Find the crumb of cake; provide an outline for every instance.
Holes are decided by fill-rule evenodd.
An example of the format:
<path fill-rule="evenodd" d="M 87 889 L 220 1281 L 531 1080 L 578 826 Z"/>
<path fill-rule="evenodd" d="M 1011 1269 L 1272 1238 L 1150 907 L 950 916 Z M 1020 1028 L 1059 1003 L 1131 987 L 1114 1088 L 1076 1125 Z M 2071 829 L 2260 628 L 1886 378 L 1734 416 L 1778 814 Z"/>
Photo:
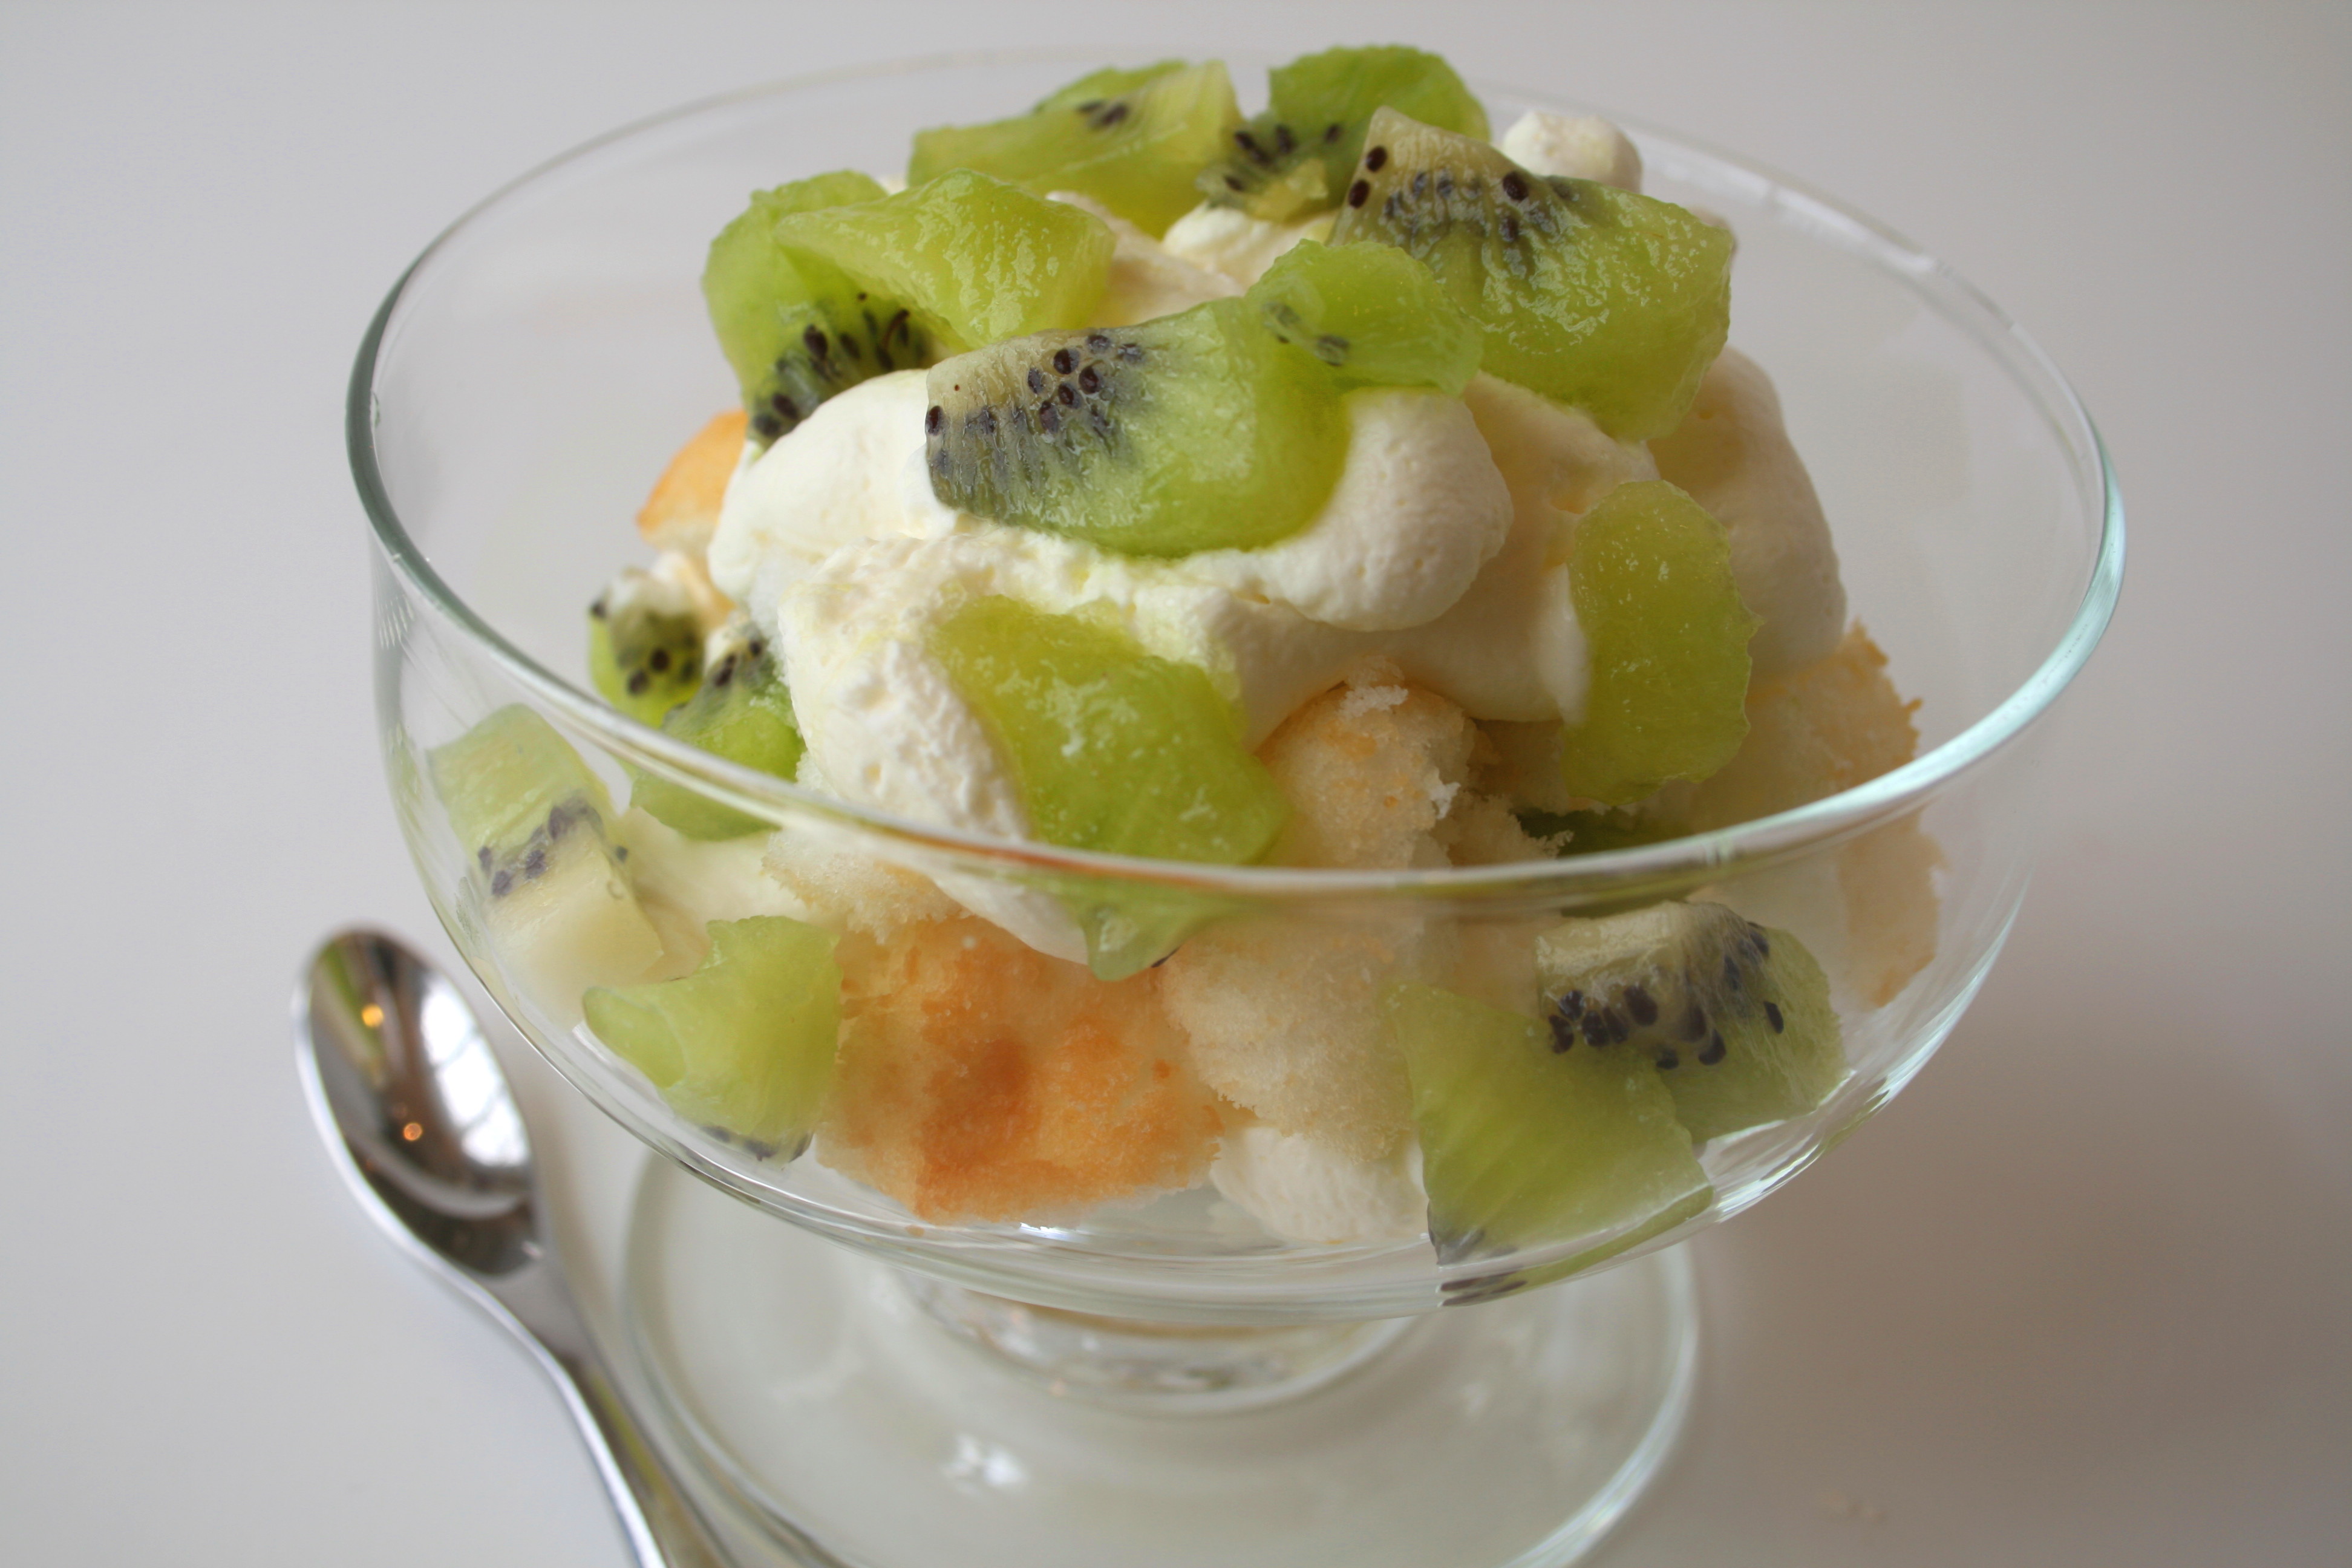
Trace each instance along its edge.
<path fill-rule="evenodd" d="M 1730 763 L 1688 793 L 1688 821 L 1693 830 L 1705 830 L 1762 817 L 1858 785 L 1912 759 L 1918 739 L 1912 715 L 1918 704 L 1902 700 L 1885 675 L 1886 657 L 1857 624 L 1829 657 L 1754 685 L 1746 702 L 1750 731 Z"/>
<path fill-rule="evenodd" d="M 639 513 L 636 521 L 643 538 L 658 549 L 679 552 L 698 563 L 704 560 L 729 481 L 741 459 L 747 420 L 740 406 L 714 417 L 673 457 Z"/>
<path fill-rule="evenodd" d="M 814 922 L 887 942 L 907 928 L 950 919 L 961 912 L 959 906 L 925 876 L 879 859 L 869 850 L 819 828 L 786 828 L 770 837 L 763 861 L 766 871 L 805 905 Z"/>
<path fill-rule="evenodd" d="M 1277 918 L 1215 927 L 1187 941 L 1158 971 L 1169 1013 L 1190 1038 L 1192 1064 L 1211 1087 L 1283 1132 L 1309 1135 L 1353 1159 L 1381 1159 L 1412 1128 L 1410 1085 L 1379 1001 L 1387 984 L 1421 974 L 1426 936 L 1420 921 L 1360 926 Z"/>
<path fill-rule="evenodd" d="M 1846 983 L 1874 1006 L 1890 1003 L 1935 956 L 1938 932 L 1938 903 L 1934 889 L 1934 872 L 1945 864 L 1939 847 L 1922 828 L 1916 814 L 1876 829 L 1839 849 L 1838 876 L 1846 906 L 1848 945 Z"/>
<path fill-rule="evenodd" d="M 1342 685 L 1303 705 L 1276 731 L 1258 752 L 1295 811 L 1271 858 L 1277 863 L 1315 868 L 1394 868 L 1444 866 L 1449 862 L 1435 832 L 1468 776 L 1475 731 L 1462 710 L 1432 692 L 1405 685 L 1392 663 L 1376 658 L 1358 667 Z"/>
<path fill-rule="evenodd" d="M 1677 802 L 1695 831 L 1731 825 L 1782 811 L 1865 783 L 1910 760 L 1916 751 L 1916 702 L 1903 700 L 1885 674 L 1886 657 L 1858 625 L 1828 658 L 1757 684 L 1747 701 L 1751 731 L 1730 764 Z M 1932 874 L 1942 863 L 1940 850 L 1914 816 L 1875 829 L 1839 849 L 1836 861 L 1844 942 L 1836 977 L 1859 998 L 1874 1006 L 1890 1001 L 1935 956 L 1939 906 Z"/>
<path fill-rule="evenodd" d="M 907 931 L 887 947 L 865 940 L 845 943 L 843 1027 L 835 1083 L 818 1137 L 827 1163 L 889 1194 L 923 1221 L 1037 1219 L 1075 1215 L 1103 1202 L 1188 1187 L 1203 1180 L 1223 1131 L 1224 1111 L 1187 1064 L 1183 1039 L 1163 1011 L 1156 971 L 1106 984 L 1080 966 L 1038 953 L 988 922 L 964 915 Z"/>

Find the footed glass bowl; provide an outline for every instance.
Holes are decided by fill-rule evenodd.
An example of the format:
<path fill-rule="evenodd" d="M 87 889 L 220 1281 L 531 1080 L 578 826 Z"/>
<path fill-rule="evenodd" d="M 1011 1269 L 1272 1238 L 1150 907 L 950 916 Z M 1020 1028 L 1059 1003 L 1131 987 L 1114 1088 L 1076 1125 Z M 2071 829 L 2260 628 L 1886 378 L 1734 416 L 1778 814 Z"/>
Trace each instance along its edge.
<path fill-rule="evenodd" d="M 436 239 L 393 289 L 362 346 L 350 399 L 350 451 L 376 541 L 376 693 L 395 808 L 429 894 L 461 951 L 520 1030 L 576 1087 L 654 1149 L 631 1258 L 631 1321 L 678 1440 L 777 1549 L 820 1563 L 1567 1563 L 1620 1513 L 1668 1448 L 1694 1367 L 1690 1289 L 1674 1244 L 1787 1182 L 1900 1089 L 1949 1031 L 1992 963 L 2023 894 L 2033 849 L 2035 724 L 2087 658 L 2114 606 L 2123 519 L 2095 434 L 2061 377 L 2005 317 L 1939 264 L 1865 217 L 1738 159 L 1633 124 L 1649 193 L 1721 215 L 1738 236 L 1731 342 L 1769 372 L 1832 524 L 1850 605 L 1916 712 L 1917 756 L 1823 799 L 1665 842 L 1505 865 L 1393 873 L 1144 863 L 971 837 L 848 806 L 702 753 L 616 714 L 586 688 L 583 610 L 617 568 L 646 558 L 630 520 L 673 450 L 734 396 L 697 287 L 706 246 L 752 190 L 835 167 L 896 171 L 918 126 L 1002 118 L 1100 61 L 1054 55 L 914 64 L 805 79 L 693 106 L 591 142 L 501 191 Z M 1278 1236 L 1205 1183 L 1154 1199 L 1054 1205 L 986 1223 L 933 1221 L 827 1165 L 699 1126 L 579 1022 L 582 987 L 638 980 L 646 955 L 551 906 L 523 933 L 436 792 L 434 752 L 519 705 L 603 781 L 612 817 L 584 830 L 634 852 L 620 873 L 688 908 L 695 868 L 617 820 L 635 778 L 664 779 L 765 824 L 752 853 L 833 869 L 849 920 L 904 895 L 914 921 L 942 896 L 1007 921 L 1222 954 L 1200 972 L 1325 1012 L 1265 1021 L 1269 1047 L 1408 973 L 1481 974 L 1486 998 L 1538 1008 L 1527 963 L 1537 934 L 1566 920 L 1696 897 L 1792 936 L 1822 963 L 1839 1021 L 1844 1077 L 1809 1111 L 1702 1142 L 1705 1190 L 1667 1210 L 1621 1214 L 1504 1252 L 1438 1248 L 1406 1228 L 1335 1244 Z M 1179 1106 L 1125 1079 L 1054 1078 L 1029 1062 L 1006 1127 L 1118 1173 L 1183 1166 Z M 1542 100 L 1482 89 L 1497 131 Z M 686 1172 L 751 1205 L 717 1205 Z"/>

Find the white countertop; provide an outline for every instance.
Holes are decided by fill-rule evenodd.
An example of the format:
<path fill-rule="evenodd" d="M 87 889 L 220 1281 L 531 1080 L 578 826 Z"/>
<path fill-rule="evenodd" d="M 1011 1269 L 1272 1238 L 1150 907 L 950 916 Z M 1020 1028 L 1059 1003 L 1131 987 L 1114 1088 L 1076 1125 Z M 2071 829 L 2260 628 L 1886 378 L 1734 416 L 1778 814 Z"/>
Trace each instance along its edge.
<path fill-rule="evenodd" d="M 907 5 L 73 5 L 12 0 L 0 24 L 0 506 L 14 589 L 0 627 L 6 686 L 5 1084 L 0 1206 L 0 1510 L 16 1559 L 51 1564 L 620 1564 L 621 1545 L 553 1397 L 520 1353 L 379 1240 L 333 1179 L 298 1097 L 285 1011 L 295 967 L 328 926 L 362 917 L 405 931 L 447 959 L 387 810 L 368 700 L 367 547 L 341 454 L 349 359 L 381 294 L 433 233 L 493 186 L 581 139 L 677 102 L 772 77 L 914 52 L 1039 42 L 1292 51 L 1394 37 L 1444 49 L 1467 76 L 1552 88 L 1743 151 L 1851 200 L 1939 253 L 2027 326 L 2075 384 L 2112 447 L 2134 532 L 2120 616 L 2060 717 L 2042 868 L 2005 958 L 1941 1055 L 1890 1110 L 1786 1194 L 1694 1244 L 1711 1318 L 1696 1415 L 1678 1458 L 1595 1564 L 2333 1564 L 2352 1535 L 2352 1094 L 2341 885 L 2352 865 L 2352 518 L 2344 451 L 2352 414 L 2352 11 L 2340 5 L 1979 4 L 1188 5 L 1184 37 L 1153 7 Z M 574 1234 L 602 1261 L 632 1148 L 530 1058 L 515 1058 Z"/>

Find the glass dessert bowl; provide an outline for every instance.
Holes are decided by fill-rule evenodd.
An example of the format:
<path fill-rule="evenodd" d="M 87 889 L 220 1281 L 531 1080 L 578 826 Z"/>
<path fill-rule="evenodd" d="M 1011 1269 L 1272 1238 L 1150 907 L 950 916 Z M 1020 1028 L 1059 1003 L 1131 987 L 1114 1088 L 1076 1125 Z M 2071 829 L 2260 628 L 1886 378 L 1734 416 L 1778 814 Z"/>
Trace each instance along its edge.
<path fill-rule="evenodd" d="M 753 189 L 835 168 L 897 169 L 914 123 L 984 121 L 1041 97 L 1093 62 L 1051 56 L 892 68 L 792 83 L 685 110 L 585 146 L 499 193 L 439 238 L 394 289 L 363 345 L 352 389 L 351 450 L 377 542 L 377 694 L 396 809 L 429 893 L 461 951 L 520 1030 L 576 1087 L 653 1148 L 630 1259 L 631 1322 L 677 1438 L 780 1548 L 817 1563 L 1566 1563 L 1599 1537 L 1664 1457 L 1693 1377 L 1694 1316 L 1678 1241 L 1785 1183 L 1905 1085 L 1949 1031 L 1993 960 L 2022 895 L 2032 851 L 2034 725 L 2095 644 L 2120 580 L 2121 516 L 2094 430 L 2062 380 L 2002 316 L 1930 258 L 1864 218 L 1738 160 L 1634 126 L 1648 193 L 1723 216 L 1738 238 L 1732 344 L 1766 367 L 1828 516 L 1858 635 L 1750 689 L 1750 727 L 1803 736 L 1813 772 L 1738 763 L 1683 804 L 1680 836 L 1546 858 L 1348 869 L 1146 861 L 960 832 L 803 790 L 624 717 L 579 682 L 582 613 L 628 549 L 627 520 L 680 439 L 729 397 L 696 284 L 709 240 Z M 583 1025 L 583 993 L 692 972 L 717 921 L 825 931 L 772 1007 L 838 993 L 811 1028 L 850 1026 L 816 1125 L 730 1121 Z M 1370 1052 L 1414 1057 L 1414 1039 L 1533 1054 L 1541 1071 L 1592 1072 L 1615 1098 L 1594 1120 L 1549 1121 L 1513 1079 L 1496 1106 Z M 1676 922 L 1672 976 L 1579 969 L 1579 937 L 1666 910 Z M 647 779 L 757 831 L 695 841 L 624 807 Z M 1376 670 L 1332 691 L 1325 719 L 1363 729 L 1415 711 L 1404 681 Z M 1549 103 L 1484 89 L 1496 127 Z M 751 1205 L 710 1205 L 687 1172 Z"/>

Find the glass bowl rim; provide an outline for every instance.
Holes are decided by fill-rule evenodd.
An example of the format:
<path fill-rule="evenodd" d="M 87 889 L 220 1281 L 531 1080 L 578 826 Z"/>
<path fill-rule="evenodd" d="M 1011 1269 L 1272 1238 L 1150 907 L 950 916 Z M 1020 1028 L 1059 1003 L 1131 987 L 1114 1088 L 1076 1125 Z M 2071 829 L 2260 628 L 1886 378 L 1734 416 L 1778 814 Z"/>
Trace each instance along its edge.
<path fill-rule="evenodd" d="M 480 616 L 444 582 L 405 529 L 392 501 L 375 454 L 375 375 L 389 329 L 420 274 L 469 229 L 515 196 L 617 144 L 721 109 L 826 85 L 955 68 L 1100 60 L 1104 52 L 1068 47 L 1042 49 L 964 51 L 856 65 L 773 80 L 676 106 L 583 142 L 501 184 L 455 219 L 403 270 L 373 316 L 354 361 L 344 412 L 348 460 L 377 546 L 407 589 L 489 656 L 512 680 L 620 755 L 778 824 L 812 814 L 914 848 L 1001 867 L 1133 882 L 1251 900 L 1398 894 L 1455 897 L 1601 887 L 1759 866 L 1852 836 L 1916 807 L 2022 734 L 2081 671 L 2108 625 L 2119 595 L 2125 552 L 2125 517 L 2108 452 L 2081 400 L 2041 347 L 1979 289 L 1899 233 L 1838 199 L 1751 159 L 1636 118 L 1594 110 L 1622 127 L 1759 180 L 1861 247 L 1997 357 L 2058 425 L 2069 424 L 2096 462 L 2101 535 L 2079 605 L 2053 647 L 2023 681 L 1963 730 L 1899 767 L 1860 784 L 1783 812 L 1658 843 L 1551 859 L 1443 868 L 1315 870 L 1139 859 L 961 831 L 837 800 L 701 751 L 618 712 L 595 695 L 546 669 Z M 1557 96 L 1482 80 L 1473 87 L 1521 103 L 1569 108 Z M 2067 468 L 2079 490 L 2086 475 L 2071 442 Z"/>

